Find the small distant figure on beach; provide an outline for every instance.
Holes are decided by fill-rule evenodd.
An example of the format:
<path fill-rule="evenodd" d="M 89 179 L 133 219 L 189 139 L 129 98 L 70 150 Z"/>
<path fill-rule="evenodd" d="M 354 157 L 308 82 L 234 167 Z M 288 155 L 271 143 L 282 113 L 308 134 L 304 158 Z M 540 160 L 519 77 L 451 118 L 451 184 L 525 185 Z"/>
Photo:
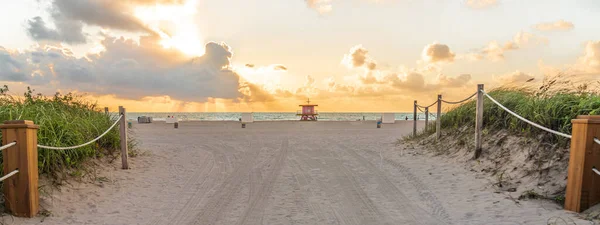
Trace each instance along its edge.
<path fill-rule="evenodd" d="M 242 118 L 239 118 L 240 123 L 242 120 Z"/>
<path fill-rule="evenodd" d="M 365 121 L 365 116 L 363 116 L 363 121 Z"/>
<path fill-rule="evenodd" d="M 408 118 L 409 117 L 405 116 L 405 120 L 408 120 Z"/>

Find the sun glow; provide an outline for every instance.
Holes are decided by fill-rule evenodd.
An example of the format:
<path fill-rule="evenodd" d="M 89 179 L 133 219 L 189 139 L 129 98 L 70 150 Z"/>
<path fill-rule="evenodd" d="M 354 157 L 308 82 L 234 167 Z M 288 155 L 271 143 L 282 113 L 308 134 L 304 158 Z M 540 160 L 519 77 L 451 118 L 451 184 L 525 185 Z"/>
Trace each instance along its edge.
<path fill-rule="evenodd" d="M 205 53 L 204 44 L 197 26 L 194 22 L 195 16 L 197 13 L 197 0 L 189 0 L 181 5 L 166 5 L 158 4 L 151 6 L 137 7 L 135 10 L 135 16 L 145 23 L 148 27 L 158 34 L 161 38 L 160 44 L 165 48 L 174 48 L 190 56 L 200 56 Z"/>

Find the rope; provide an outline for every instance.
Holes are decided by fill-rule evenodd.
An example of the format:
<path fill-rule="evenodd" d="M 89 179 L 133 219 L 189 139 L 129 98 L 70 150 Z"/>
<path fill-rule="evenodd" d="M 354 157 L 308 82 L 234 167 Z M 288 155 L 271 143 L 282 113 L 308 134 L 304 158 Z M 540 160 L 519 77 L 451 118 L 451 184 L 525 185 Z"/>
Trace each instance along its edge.
<path fill-rule="evenodd" d="M 14 171 L 8 174 L 7 174 L 4 176 L 0 178 L 0 182 L 1 182 L 10 177 L 18 173 L 19 172 L 18 170 L 14 170 Z"/>
<path fill-rule="evenodd" d="M 464 102 L 470 99 L 476 95 L 477 95 L 477 92 L 472 95 L 463 100 L 454 102 L 448 101 L 446 101 L 442 99 L 441 101 L 448 104 L 459 104 Z"/>
<path fill-rule="evenodd" d="M 591 169 L 598 175 L 600 175 L 600 171 L 599 171 L 594 167 Z"/>
<path fill-rule="evenodd" d="M 120 115 L 119 117 L 111 127 L 109 128 L 102 134 L 96 138 L 88 142 L 76 146 L 68 147 L 55 147 L 40 145 L 38 143 L 37 147 L 46 149 L 57 150 L 67 150 L 79 148 L 90 144 L 98 140 L 105 135 L 114 127 L 115 127 L 123 116 L 124 115 Z"/>
<path fill-rule="evenodd" d="M 424 108 L 428 108 L 436 104 L 437 103 L 439 102 L 437 100 L 428 106 L 421 106 L 417 104 L 418 107 Z"/>
<path fill-rule="evenodd" d="M 15 141 L 13 142 L 12 142 L 6 145 L 0 147 L 0 150 L 3 150 L 15 145 L 16 143 L 16 141 Z"/>
<path fill-rule="evenodd" d="M 595 143 L 600 144 L 600 139 L 599 139 L 595 137 L 594 140 Z"/>
<path fill-rule="evenodd" d="M 480 90 L 484 95 L 488 97 L 491 101 L 498 105 L 498 106 L 512 115 L 525 122 L 531 125 L 548 132 L 567 138 L 572 138 L 572 136 L 567 134 L 552 130 L 548 128 L 542 126 L 526 119 L 513 112 L 502 105 L 489 95 L 483 90 Z"/>

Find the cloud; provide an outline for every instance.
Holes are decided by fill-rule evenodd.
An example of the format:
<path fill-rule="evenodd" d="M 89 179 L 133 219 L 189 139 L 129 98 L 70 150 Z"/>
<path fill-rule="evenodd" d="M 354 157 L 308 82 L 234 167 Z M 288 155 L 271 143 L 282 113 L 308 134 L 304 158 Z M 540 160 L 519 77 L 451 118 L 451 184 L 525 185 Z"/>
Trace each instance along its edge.
<path fill-rule="evenodd" d="M 423 49 L 422 55 L 422 59 L 426 62 L 434 63 L 441 62 L 453 62 L 455 57 L 454 53 L 450 51 L 450 48 L 446 45 L 437 43 L 433 43 L 428 45 Z"/>
<path fill-rule="evenodd" d="M 331 4 L 332 0 L 305 0 L 305 3 L 306 1 L 308 7 L 315 10 L 319 13 L 321 14 L 325 14 L 331 12 L 332 10 L 332 6 Z"/>
<path fill-rule="evenodd" d="M 277 65 L 272 65 L 270 66 L 274 69 L 272 70 L 281 71 L 286 71 L 289 69 L 285 66 L 280 64 L 275 64 Z"/>
<path fill-rule="evenodd" d="M 491 7 L 497 5 L 499 1 L 497 0 L 465 0 L 465 5 L 466 5 L 471 8 L 476 9 L 482 9 Z"/>
<path fill-rule="evenodd" d="M 43 46 L 23 52 L 10 52 L 5 49 L 0 51 L 0 80 L 12 82 L 24 82 L 31 85 L 48 86 L 66 90 L 76 90 L 98 94 L 114 94 L 119 98 L 138 99 L 148 96 L 162 96 L 167 95 L 183 101 L 203 101 L 210 97 L 223 98 L 236 98 L 241 95 L 238 91 L 239 81 L 239 76 L 236 72 L 231 70 L 231 59 L 233 54 L 229 46 L 224 43 L 210 42 L 206 44 L 206 54 L 202 56 L 191 59 L 177 51 L 164 48 L 158 44 L 158 38 L 151 36 L 140 37 L 140 43 L 120 38 L 106 37 L 102 44 L 105 48 L 103 52 L 83 58 L 75 58 L 68 49 L 61 46 Z"/>
<path fill-rule="evenodd" d="M 358 46 L 355 46 L 350 49 L 350 53 L 345 55 L 344 56 L 342 60 L 342 64 L 346 65 L 349 68 L 358 68 L 363 67 L 368 69 L 369 70 L 375 70 L 377 66 L 377 64 L 373 59 L 372 60 L 368 54 L 369 51 L 361 45 L 356 45 Z"/>
<path fill-rule="evenodd" d="M 574 23 L 563 20 L 557 20 L 559 21 L 541 23 L 534 25 L 533 28 L 540 31 L 565 31 L 572 30 L 574 27 Z"/>
<path fill-rule="evenodd" d="M 78 21 L 72 21 L 60 19 L 56 19 L 55 22 L 57 28 L 55 29 L 49 28 L 41 17 L 37 16 L 27 21 L 27 25 L 26 29 L 28 34 L 33 40 L 40 41 L 62 42 L 72 44 L 77 44 L 86 43 L 87 39 L 83 31 L 83 24 Z"/>
<path fill-rule="evenodd" d="M 56 28 L 50 28 L 43 19 L 39 17 L 35 17 L 27 21 L 27 31 L 30 37 L 37 41 L 51 41 L 62 42 L 72 44 L 79 44 L 87 42 L 86 34 L 83 31 L 84 25 L 135 32 L 141 32 L 149 34 L 156 33 L 135 16 L 134 7 L 139 6 L 164 5 L 183 4 L 184 0 L 124 0 L 120 1 L 98 0 L 52 0 L 50 5 L 47 10 L 50 15 L 52 22 Z"/>
<path fill-rule="evenodd" d="M 517 69 L 517 71 L 510 73 L 498 76 L 494 76 L 493 79 L 503 85 L 510 84 L 522 84 L 533 81 L 536 78 L 533 75 L 519 71 Z"/>
<path fill-rule="evenodd" d="M 596 72 L 600 72 L 600 41 L 588 41 L 585 46 L 584 54 L 583 56 L 579 58 L 579 62 L 578 62 L 583 71 L 595 73 Z"/>
<path fill-rule="evenodd" d="M 458 76 L 454 77 L 450 77 L 443 74 L 440 74 L 437 79 L 437 83 L 438 87 L 436 88 L 456 88 L 463 87 L 469 84 L 472 78 L 470 74 L 462 74 Z"/>
<path fill-rule="evenodd" d="M 472 61 L 477 61 L 486 58 L 491 61 L 495 62 L 505 60 L 505 52 L 509 51 L 513 51 L 527 47 L 531 47 L 540 45 L 544 45 L 548 44 L 548 39 L 535 35 L 531 33 L 520 31 L 515 35 L 511 41 L 507 41 L 503 46 L 497 41 L 491 41 L 484 47 L 480 51 L 468 53 L 464 56 L 468 59 Z"/>

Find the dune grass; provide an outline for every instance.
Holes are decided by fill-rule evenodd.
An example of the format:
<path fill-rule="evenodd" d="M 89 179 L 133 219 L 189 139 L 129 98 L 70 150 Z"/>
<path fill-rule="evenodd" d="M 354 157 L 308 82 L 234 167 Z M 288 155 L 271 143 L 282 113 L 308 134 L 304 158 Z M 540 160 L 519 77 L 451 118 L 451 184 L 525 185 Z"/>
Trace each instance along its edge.
<path fill-rule="evenodd" d="M 546 80 L 539 88 L 515 87 L 502 87 L 487 92 L 490 96 L 509 109 L 527 119 L 543 126 L 563 133 L 570 134 L 572 129 L 571 120 L 580 115 L 600 115 L 600 95 L 597 90 L 590 89 L 587 85 L 581 85 L 574 88 L 556 88 L 558 79 Z M 564 145 L 568 143 L 566 139 L 534 127 L 509 114 L 484 96 L 484 111 L 483 122 L 485 131 L 505 130 L 520 135 L 541 138 L 545 141 L 558 142 Z M 447 111 L 441 119 L 441 129 L 456 129 L 466 127 L 474 127 L 476 111 L 475 99 Z M 435 133 L 435 126 L 429 126 L 434 128 L 424 133 L 420 136 Z"/>
<path fill-rule="evenodd" d="M 46 97 L 41 94 L 36 94 L 30 89 L 21 97 L 15 97 L 8 94 L 8 86 L 3 86 L 0 90 L 0 121 L 13 120 L 31 120 L 40 127 L 38 134 L 38 144 L 50 146 L 72 146 L 84 143 L 100 135 L 114 123 L 116 116 L 106 114 L 100 110 L 96 104 L 85 101 L 79 96 L 71 94 L 62 95 L 58 93 L 51 97 Z M 108 134 L 95 143 L 74 150 L 56 150 L 38 149 L 39 173 L 54 176 L 65 170 L 79 167 L 88 159 L 106 156 L 114 156 L 118 151 L 120 144 L 118 128 L 113 128 Z M 0 163 L 2 162 L 0 154 Z"/>

